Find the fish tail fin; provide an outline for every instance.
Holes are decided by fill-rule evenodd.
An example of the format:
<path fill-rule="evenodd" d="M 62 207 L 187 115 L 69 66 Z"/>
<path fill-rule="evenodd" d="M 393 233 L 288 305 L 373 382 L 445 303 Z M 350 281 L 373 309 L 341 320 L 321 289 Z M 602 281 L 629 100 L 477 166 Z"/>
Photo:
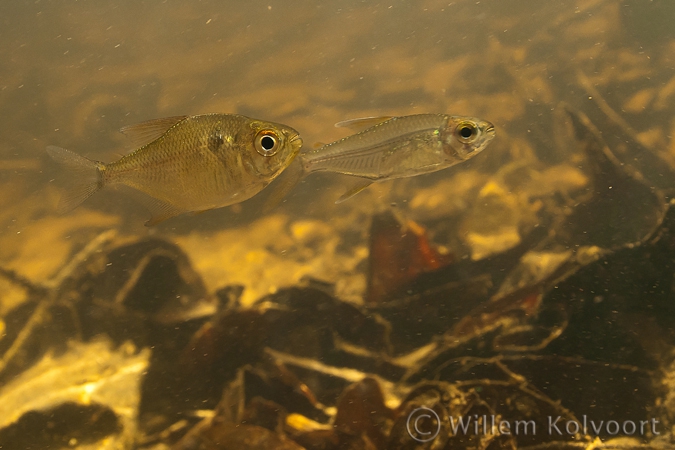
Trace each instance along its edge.
<path fill-rule="evenodd" d="M 91 160 L 61 147 L 53 146 L 49 146 L 45 149 L 52 159 L 66 168 L 69 179 L 67 189 L 62 195 L 57 208 L 59 213 L 65 213 L 75 208 L 103 187 L 104 183 L 102 171 L 106 168 L 103 163 Z"/>

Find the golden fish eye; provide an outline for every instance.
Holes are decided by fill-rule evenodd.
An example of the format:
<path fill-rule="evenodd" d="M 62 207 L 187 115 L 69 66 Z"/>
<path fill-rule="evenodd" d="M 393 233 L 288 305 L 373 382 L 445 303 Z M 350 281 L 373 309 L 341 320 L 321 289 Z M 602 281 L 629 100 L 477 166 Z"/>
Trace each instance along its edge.
<path fill-rule="evenodd" d="M 279 148 L 280 142 L 279 138 L 276 132 L 272 130 L 262 130 L 257 134 L 254 142 L 256 150 L 259 154 L 263 156 L 268 157 L 272 156 L 276 154 Z"/>
<path fill-rule="evenodd" d="M 478 135 L 478 129 L 476 125 L 470 122 L 461 122 L 457 127 L 455 132 L 457 137 L 460 141 L 465 143 L 469 143 L 476 139 Z"/>

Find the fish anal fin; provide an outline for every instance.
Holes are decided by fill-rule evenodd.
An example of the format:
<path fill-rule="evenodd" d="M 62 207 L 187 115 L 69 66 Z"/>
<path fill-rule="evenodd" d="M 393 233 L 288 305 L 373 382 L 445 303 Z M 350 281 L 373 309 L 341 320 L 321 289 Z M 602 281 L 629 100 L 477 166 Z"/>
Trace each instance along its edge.
<path fill-rule="evenodd" d="M 200 215 L 204 213 L 212 210 L 216 208 L 208 208 L 206 209 L 196 211 L 192 211 L 191 214 L 195 216 Z"/>
<path fill-rule="evenodd" d="M 393 118 L 392 116 L 381 116 L 377 117 L 369 117 L 352 119 L 339 122 L 335 124 L 335 127 L 342 128 L 347 128 L 355 132 L 363 131 L 373 126 L 377 125 Z"/>
<path fill-rule="evenodd" d="M 338 200 L 335 201 L 335 205 L 341 203 L 349 199 L 362 191 L 371 185 L 374 182 L 371 180 L 364 180 L 366 181 L 361 181 L 356 184 L 343 194 L 341 196 Z"/>
<path fill-rule="evenodd" d="M 66 191 L 62 193 L 57 205 L 57 214 L 65 214 L 73 210 L 100 189 L 95 183 L 80 183 L 74 182 L 69 185 Z"/>
<path fill-rule="evenodd" d="M 163 201 L 151 197 L 147 197 L 144 202 L 146 206 L 151 213 L 151 218 L 145 222 L 145 226 L 149 227 L 154 226 L 170 218 L 177 216 L 186 212 L 186 211 Z"/>
<path fill-rule="evenodd" d="M 128 137 L 132 147 L 136 148 L 141 147 L 155 140 L 164 134 L 172 127 L 188 117 L 184 115 L 182 116 L 175 116 L 145 121 L 137 124 L 126 126 L 119 130 Z"/>

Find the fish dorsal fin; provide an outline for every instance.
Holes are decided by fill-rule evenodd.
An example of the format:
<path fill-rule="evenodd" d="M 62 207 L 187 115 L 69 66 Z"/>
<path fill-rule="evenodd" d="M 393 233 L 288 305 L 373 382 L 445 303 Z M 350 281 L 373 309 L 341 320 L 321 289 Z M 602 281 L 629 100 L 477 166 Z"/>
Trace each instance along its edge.
<path fill-rule="evenodd" d="M 164 134 L 172 127 L 189 116 L 184 115 L 182 116 L 175 116 L 145 121 L 137 124 L 126 126 L 119 130 L 129 138 L 133 147 L 138 148 L 143 146 L 155 140 Z"/>
<path fill-rule="evenodd" d="M 349 199 L 362 191 L 372 184 L 374 182 L 371 180 L 366 180 L 364 181 L 360 181 L 353 186 L 347 191 L 337 200 L 336 199 L 335 204 L 341 203 Z"/>
<path fill-rule="evenodd" d="M 392 116 L 382 116 L 378 117 L 369 117 L 353 119 L 342 121 L 335 124 L 335 127 L 342 128 L 347 128 L 355 132 L 360 132 L 365 130 L 371 127 L 384 122 L 388 120 L 392 119 Z"/>

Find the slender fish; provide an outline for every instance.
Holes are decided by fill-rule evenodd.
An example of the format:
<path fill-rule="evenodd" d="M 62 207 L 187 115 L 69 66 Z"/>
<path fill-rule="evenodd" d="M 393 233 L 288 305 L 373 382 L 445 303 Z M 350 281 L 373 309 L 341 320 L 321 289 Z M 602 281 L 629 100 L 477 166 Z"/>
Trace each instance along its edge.
<path fill-rule="evenodd" d="M 72 188 L 60 199 L 59 210 L 63 212 L 73 209 L 103 187 L 118 184 L 129 186 L 147 195 L 152 217 L 145 225 L 151 225 L 185 212 L 198 212 L 230 205 L 246 200 L 259 192 L 285 169 L 299 152 L 302 142 L 297 131 L 284 125 L 252 119 L 241 115 L 209 114 L 194 116 L 180 116 L 153 120 L 121 129 L 141 147 L 111 164 L 90 160 L 60 147 L 50 146 L 46 150 L 52 158 L 71 170 Z"/>
<path fill-rule="evenodd" d="M 381 117 L 356 119 L 338 123 L 336 127 L 348 127 L 357 133 L 316 149 L 300 153 L 288 170 L 289 176 L 282 187 L 275 193 L 273 201 L 277 201 L 303 177 L 313 172 L 324 171 L 335 172 L 365 179 L 344 194 L 336 203 L 346 200 L 375 182 L 418 175 L 437 171 L 460 163 L 480 153 L 495 136 L 494 126 L 490 123 L 476 118 L 438 114 L 420 114 L 400 117 Z"/>

